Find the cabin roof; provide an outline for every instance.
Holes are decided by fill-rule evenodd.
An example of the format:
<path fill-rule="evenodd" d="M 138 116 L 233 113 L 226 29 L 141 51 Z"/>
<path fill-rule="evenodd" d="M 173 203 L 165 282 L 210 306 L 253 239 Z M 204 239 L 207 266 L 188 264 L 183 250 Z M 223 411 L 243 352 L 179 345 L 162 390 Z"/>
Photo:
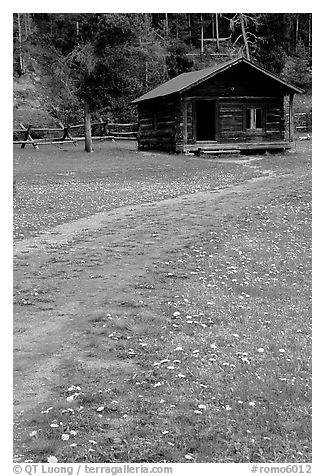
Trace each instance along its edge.
<path fill-rule="evenodd" d="M 216 75 L 221 73 L 230 68 L 240 63 L 246 63 L 256 70 L 264 74 L 285 87 L 290 92 L 302 93 L 303 90 L 285 81 L 267 70 L 243 57 L 240 57 L 211 67 L 200 70 L 181 74 L 157 87 L 131 102 L 134 104 L 148 100 L 166 96 L 176 93 L 180 93 L 197 85 Z"/>

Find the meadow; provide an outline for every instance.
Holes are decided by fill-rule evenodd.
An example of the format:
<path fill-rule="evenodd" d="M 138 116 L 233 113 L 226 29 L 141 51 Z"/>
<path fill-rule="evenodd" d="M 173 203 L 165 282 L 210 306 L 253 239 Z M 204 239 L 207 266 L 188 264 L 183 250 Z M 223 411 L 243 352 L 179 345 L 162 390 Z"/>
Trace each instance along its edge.
<path fill-rule="evenodd" d="M 186 463 L 311 462 L 311 141 L 298 141 L 295 148 L 286 154 L 201 158 L 160 153 L 138 152 L 133 144 L 99 142 L 94 153 L 87 154 L 71 145 L 14 151 L 14 174 L 16 181 L 14 206 L 14 460 L 20 462 L 111 462 Z"/>

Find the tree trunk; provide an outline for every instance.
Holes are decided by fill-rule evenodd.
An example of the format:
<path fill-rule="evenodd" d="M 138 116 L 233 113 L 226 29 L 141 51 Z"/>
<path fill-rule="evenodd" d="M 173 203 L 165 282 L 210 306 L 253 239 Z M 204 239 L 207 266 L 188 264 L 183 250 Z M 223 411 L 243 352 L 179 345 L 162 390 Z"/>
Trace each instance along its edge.
<path fill-rule="evenodd" d="M 244 18 L 242 13 L 239 13 L 239 17 L 241 26 L 242 34 L 245 47 L 246 53 L 246 57 L 249 61 L 250 59 L 250 55 L 248 43 L 245 27 Z"/>
<path fill-rule="evenodd" d="M 19 50 L 19 56 L 20 70 L 20 74 L 24 74 L 24 62 L 22 50 L 22 37 L 21 24 L 21 20 L 20 13 L 17 14 L 18 32 Z"/>
<path fill-rule="evenodd" d="M 201 25 L 200 24 L 201 32 L 201 37 L 200 42 L 201 46 L 200 47 L 201 55 L 203 55 L 204 51 L 204 36 L 203 21 L 203 17 L 201 13 L 200 17 L 200 21 Z"/>
<path fill-rule="evenodd" d="M 299 13 L 297 13 L 296 22 L 296 26 L 295 43 L 295 51 L 298 52 L 299 35 Z"/>
<path fill-rule="evenodd" d="M 167 45 L 169 32 L 168 19 L 168 13 L 165 13 L 165 33 L 164 31 L 165 35 L 165 45 Z"/>
<path fill-rule="evenodd" d="M 86 101 L 84 107 L 84 121 L 85 141 L 85 151 L 88 152 L 92 152 L 93 150 L 92 146 L 91 125 L 91 116 L 90 112 L 89 105 Z"/>
<path fill-rule="evenodd" d="M 189 43 L 191 49 L 192 47 L 192 39 L 191 22 L 191 15 L 189 12 L 188 17 L 188 23 L 189 39 Z"/>
<path fill-rule="evenodd" d="M 28 26 L 28 20 L 29 14 L 27 13 L 28 14 L 23 14 L 24 21 L 25 25 L 25 39 L 27 40 L 29 35 Z"/>
<path fill-rule="evenodd" d="M 219 15 L 217 12 L 215 15 L 215 27 L 216 33 L 215 31 L 216 37 L 216 49 L 218 53 L 220 49 L 219 38 Z"/>
<path fill-rule="evenodd" d="M 311 37 L 312 27 L 312 23 L 311 18 L 312 20 L 312 14 L 308 14 L 308 51 L 310 56 L 312 52 L 311 45 Z"/>
<path fill-rule="evenodd" d="M 28 33 L 30 37 L 31 34 L 31 16 L 29 13 L 27 17 L 28 29 Z"/>

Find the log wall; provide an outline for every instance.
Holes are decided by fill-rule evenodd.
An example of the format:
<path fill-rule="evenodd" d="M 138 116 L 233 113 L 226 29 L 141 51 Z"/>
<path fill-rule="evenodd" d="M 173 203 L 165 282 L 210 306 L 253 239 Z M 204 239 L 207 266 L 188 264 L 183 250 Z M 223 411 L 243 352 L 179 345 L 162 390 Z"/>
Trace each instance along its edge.
<path fill-rule="evenodd" d="M 269 141 L 284 140 L 285 127 L 284 124 L 284 115 L 283 98 L 278 98 L 268 98 L 252 99 L 246 98 L 239 101 L 236 99 L 229 101 L 220 100 L 219 107 L 219 142 L 223 143 L 236 142 L 262 142 Z M 245 124 L 247 107 L 256 107 L 262 109 L 262 129 L 247 129 Z"/>
<path fill-rule="evenodd" d="M 157 101 L 149 101 L 146 103 L 139 104 L 138 109 L 139 126 L 138 133 L 138 146 L 139 150 L 156 149 L 170 151 L 175 151 L 175 145 L 177 140 L 180 140 L 180 128 L 181 120 L 179 109 L 175 103 L 171 98 Z M 178 118 L 177 125 L 175 120 L 176 114 Z"/>

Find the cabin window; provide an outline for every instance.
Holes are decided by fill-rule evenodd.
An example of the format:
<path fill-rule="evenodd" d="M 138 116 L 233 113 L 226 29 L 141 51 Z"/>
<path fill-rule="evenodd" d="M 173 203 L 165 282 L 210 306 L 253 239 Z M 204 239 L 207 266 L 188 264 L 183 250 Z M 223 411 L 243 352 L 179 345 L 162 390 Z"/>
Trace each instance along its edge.
<path fill-rule="evenodd" d="M 250 107 L 246 108 L 246 129 L 250 130 L 261 129 L 262 129 L 262 108 L 254 108 Z"/>

